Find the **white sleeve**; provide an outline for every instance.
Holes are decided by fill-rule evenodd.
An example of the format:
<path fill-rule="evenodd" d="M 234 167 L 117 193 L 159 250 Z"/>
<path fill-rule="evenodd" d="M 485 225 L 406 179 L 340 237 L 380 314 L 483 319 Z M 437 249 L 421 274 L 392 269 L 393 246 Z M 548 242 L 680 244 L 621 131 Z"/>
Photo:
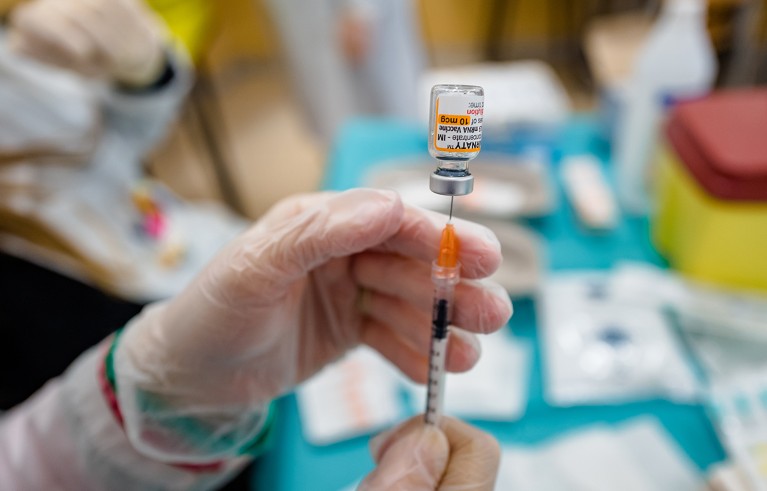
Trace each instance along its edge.
<path fill-rule="evenodd" d="M 240 458 L 227 461 L 222 470 L 214 472 L 189 471 L 149 459 L 135 450 L 112 414 L 101 391 L 98 376 L 106 346 L 102 345 L 83 354 L 70 368 L 62 378 L 51 381 L 26 402 L 3 415 L 0 421 L 0 482 L 9 489 L 59 489 L 84 491 L 109 489 L 115 490 L 203 490 L 215 488 L 230 478 L 243 467 L 248 459 Z"/>

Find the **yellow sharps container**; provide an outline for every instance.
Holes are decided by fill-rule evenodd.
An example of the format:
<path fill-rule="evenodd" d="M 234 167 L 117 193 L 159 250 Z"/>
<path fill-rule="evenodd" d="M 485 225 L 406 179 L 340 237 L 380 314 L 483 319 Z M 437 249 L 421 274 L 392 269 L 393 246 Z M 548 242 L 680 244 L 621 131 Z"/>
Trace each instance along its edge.
<path fill-rule="evenodd" d="M 716 93 L 706 98 L 679 104 L 673 111 L 665 128 L 665 141 L 661 144 L 657 179 L 658 207 L 652 221 L 654 241 L 659 251 L 664 254 L 674 268 L 692 278 L 725 286 L 767 291 L 767 90 L 747 90 Z"/>
<path fill-rule="evenodd" d="M 212 27 L 214 23 L 216 3 L 210 0 L 146 0 L 147 4 L 164 20 L 172 36 L 184 46 L 194 62 L 198 61 L 210 39 Z"/>

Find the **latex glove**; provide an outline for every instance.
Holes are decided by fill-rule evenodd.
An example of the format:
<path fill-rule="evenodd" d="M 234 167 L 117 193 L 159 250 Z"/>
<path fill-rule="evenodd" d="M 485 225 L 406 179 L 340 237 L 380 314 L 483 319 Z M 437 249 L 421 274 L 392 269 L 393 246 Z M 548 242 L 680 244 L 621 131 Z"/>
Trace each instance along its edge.
<path fill-rule="evenodd" d="M 398 490 L 419 491 L 434 490 L 493 491 L 499 466 L 500 452 L 498 444 L 494 438 L 478 429 L 450 417 L 442 417 L 439 427 L 424 424 L 422 415 L 414 418 L 394 429 L 382 434 L 371 440 L 370 448 L 377 467 L 358 487 L 358 491 Z"/>
<path fill-rule="evenodd" d="M 20 53 L 46 63 L 74 71 L 89 77 L 102 77 L 128 85 L 140 87 L 151 83 L 158 78 L 165 64 L 163 29 L 154 14 L 139 0 L 35 0 L 16 7 L 11 14 L 8 38 L 11 48 Z"/>
<path fill-rule="evenodd" d="M 273 208 L 255 226 L 221 253 L 182 294 L 169 303 L 149 309 L 128 327 L 115 353 L 118 396 L 132 442 L 144 451 L 166 459 L 182 456 L 183 461 L 227 455 L 256 432 L 260 409 L 360 343 L 372 346 L 417 382 L 427 381 L 433 286 L 430 279 L 430 264 L 435 257 L 446 216 L 405 206 L 394 192 L 356 189 L 340 194 L 318 194 L 285 200 Z M 454 224 L 461 241 L 462 280 L 456 287 L 454 325 L 448 351 L 447 370 L 464 372 L 476 363 L 480 350 L 472 332 L 493 332 L 507 323 L 512 311 L 508 295 L 500 286 L 473 280 L 490 275 L 501 264 L 500 244 L 487 228 L 457 219 Z M 184 424 L 190 417 L 207 421 L 211 436 L 207 439 L 198 434 L 187 439 L 166 430 Z M 360 290 L 366 292 L 360 306 Z"/>

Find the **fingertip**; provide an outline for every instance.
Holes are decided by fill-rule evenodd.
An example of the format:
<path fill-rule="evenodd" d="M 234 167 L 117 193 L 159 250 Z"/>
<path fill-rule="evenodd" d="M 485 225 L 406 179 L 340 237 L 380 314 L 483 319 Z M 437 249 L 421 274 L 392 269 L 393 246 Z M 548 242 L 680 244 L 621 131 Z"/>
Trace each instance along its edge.
<path fill-rule="evenodd" d="M 480 224 L 465 222 L 463 230 L 459 230 L 459 237 L 462 241 L 461 260 L 465 277 L 474 279 L 488 277 L 497 271 L 503 261 L 500 241 L 490 229 Z"/>
<path fill-rule="evenodd" d="M 451 465 L 447 470 L 441 482 L 444 489 L 452 489 L 457 486 L 462 488 L 467 483 L 472 483 L 472 489 L 494 489 L 501 455 L 500 446 L 495 438 L 479 429 L 454 418 L 445 417 L 443 420 L 442 429 L 449 443 L 451 451 L 451 462 L 470 462 L 470 465 Z"/>
<path fill-rule="evenodd" d="M 489 276 L 497 271 L 503 260 L 501 245 L 494 233 L 485 227 L 483 227 L 485 234 L 483 245 L 484 247 L 483 253 L 480 257 L 480 263 L 483 268 L 483 272 L 485 276 Z"/>
<path fill-rule="evenodd" d="M 380 433 L 371 438 L 368 444 L 369 450 L 374 462 L 379 462 L 386 447 L 394 434 L 398 431 L 400 431 L 400 427 L 394 427 L 396 428 L 391 428 Z"/>
<path fill-rule="evenodd" d="M 505 325 L 509 323 L 514 314 L 514 305 L 510 298 L 507 295 L 506 300 L 506 306 L 507 310 L 505 315 L 504 316 L 504 320 L 503 324 Z"/>
<path fill-rule="evenodd" d="M 471 275 L 472 278 L 485 278 L 490 276 L 498 270 L 502 263 L 502 256 L 499 251 L 490 250 L 488 247 L 476 253 L 475 265 Z"/>
<path fill-rule="evenodd" d="M 497 326 L 496 330 L 508 324 L 514 313 L 513 304 L 506 289 L 499 284 L 489 281 L 485 281 L 493 295 L 494 312 L 497 318 L 491 321 L 491 325 Z"/>
<path fill-rule="evenodd" d="M 418 421 L 411 420 L 381 436 L 379 442 L 371 442 L 371 446 L 377 466 L 359 486 L 357 490 L 422 489 L 437 489 L 442 478 L 446 471 L 450 457 L 450 446 L 447 436 L 438 428 L 432 425 L 425 425 L 420 417 Z"/>
<path fill-rule="evenodd" d="M 448 347 L 446 365 L 447 370 L 454 373 L 460 373 L 465 372 L 473 368 L 479 360 L 481 353 L 481 346 L 477 337 L 473 334 L 462 329 L 457 328 L 453 328 L 451 332 L 451 338 Z"/>
<path fill-rule="evenodd" d="M 424 424 L 421 416 L 414 419 L 409 420 L 393 428 L 383 431 L 374 437 L 370 439 L 368 446 L 372 457 L 375 462 L 379 462 L 383 458 L 393 445 L 399 442 L 407 442 L 424 446 L 431 449 L 442 450 L 446 453 L 449 451 L 449 445 L 446 437 L 439 428 L 433 425 Z"/>
<path fill-rule="evenodd" d="M 470 332 L 481 334 L 488 334 L 494 332 L 508 324 L 513 311 L 513 307 L 508 294 L 502 286 L 489 279 L 476 280 L 464 279 L 460 284 L 456 296 L 457 300 L 455 314 L 456 325 Z"/>
<path fill-rule="evenodd" d="M 488 279 L 478 280 L 476 284 L 480 285 L 482 293 L 481 301 L 478 304 L 482 306 L 478 311 L 478 319 L 476 325 L 470 327 L 472 331 L 484 334 L 489 334 L 497 331 L 508 324 L 513 312 L 513 306 L 507 291 L 500 284 Z"/>
<path fill-rule="evenodd" d="M 422 444 L 421 453 L 428 457 L 435 454 L 444 456 L 447 460 L 449 453 L 449 443 L 445 435 L 437 426 L 430 424 L 425 424 L 417 428 L 421 433 L 420 437 Z"/>
<path fill-rule="evenodd" d="M 476 225 L 480 227 L 485 244 L 488 249 L 489 250 L 498 254 L 499 256 L 501 253 L 501 245 L 499 240 L 496 235 L 491 229 L 484 225 L 478 224 Z"/>

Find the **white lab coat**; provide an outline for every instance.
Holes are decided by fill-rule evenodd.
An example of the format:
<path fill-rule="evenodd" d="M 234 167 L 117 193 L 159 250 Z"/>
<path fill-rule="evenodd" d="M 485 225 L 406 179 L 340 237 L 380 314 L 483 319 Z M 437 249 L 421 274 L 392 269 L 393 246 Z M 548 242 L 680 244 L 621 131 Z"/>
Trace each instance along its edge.
<path fill-rule="evenodd" d="M 131 445 L 125 433 L 112 414 L 101 392 L 98 380 L 98 372 L 102 367 L 106 346 L 100 345 L 83 354 L 62 377 L 51 381 L 23 404 L 0 416 L 0 481 L 3 489 L 25 491 L 45 490 L 100 491 L 205 490 L 219 486 L 241 470 L 247 459 L 239 457 L 229 460 L 219 472 L 193 472 L 152 460 L 137 452 Z"/>

